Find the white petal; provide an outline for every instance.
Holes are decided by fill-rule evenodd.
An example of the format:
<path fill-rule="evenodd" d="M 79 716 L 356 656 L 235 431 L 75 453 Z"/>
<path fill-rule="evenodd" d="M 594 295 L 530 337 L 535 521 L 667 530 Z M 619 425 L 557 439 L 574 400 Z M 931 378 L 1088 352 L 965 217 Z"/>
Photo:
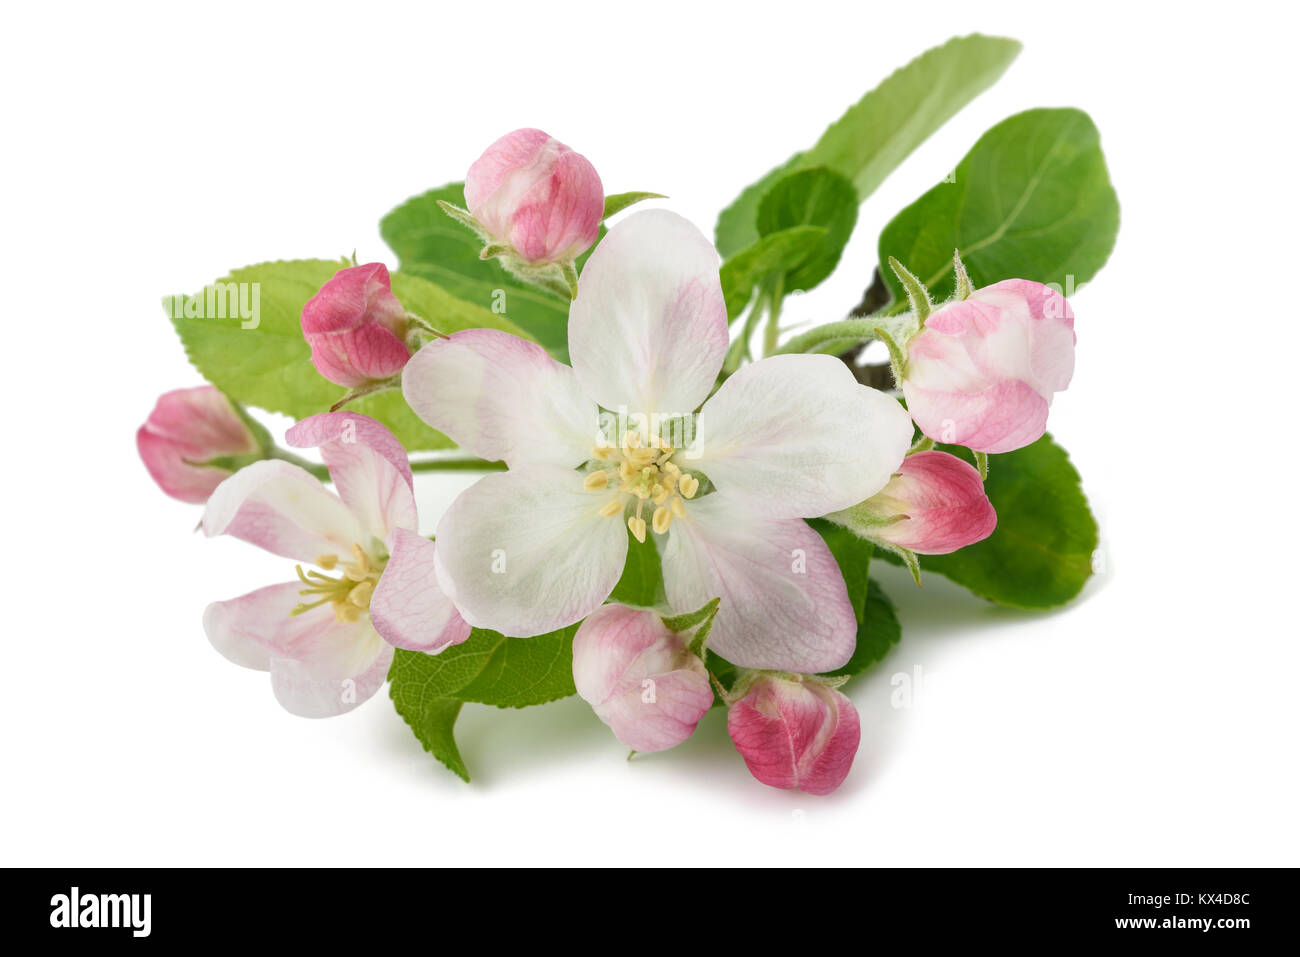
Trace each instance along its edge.
<path fill-rule="evenodd" d="M 265 587 L 236 599 L 210 604 L 204 613 L 204 629 L 213 646 L 230 660 L 241 666 L 271 672 L 275 696 L 290 712 L 307 717 L 320 717 L 343 713 L 370 697 L 385 679 L 392 651 L 380 638 L 366 618 L 350 623 L 339 623 L 329 605 L 295 616 L 290 612 L 303 599 L 299 594 L 302 584 L 293 582 Z"/>
<path fill-rule="evenodd" d="M 439 581 L 468 623 L 516 637 L 546 633 L 579 621 L 600 605 L 617 583 L 626 557 L 628 532 L 621 517 L 602 517 L 598 512 L 611 495 L 583 490 L 581 472 L 550 466 L 534 466 L 486 476 L 456 499 L 438 524 L 436 557 Z"/>
<path fill-rule="evenodd" d="M 395 647 L 434 654 L 468 639 L 471 630 L 437 582 L 435 567 L 436 545 L 427 539 L 403 529 L 395 529 L 388 539 L 390 558 L 375 589 L 370 604 L 371 620 L 383 638 Z"/>
<path fill-rule="evenodd" d="M 472 329 L 427 344 L 410 360 L 403 372 L 403 392 L 409 405 L 424 421 L 473 454 L 492 461 L 503 460 L 512 468 L 532 462 L 575 467 L 587 460 L 597 438 L 598 423 L 596 406 L 583 392 L 572 369 L 554 360 L 542 347 L 499 330 Z"/>
<path fill-rule="evenodd" d="M 264 460 L 245 467 L 218 486 L 208 501 L 202 521 L 202 528 L 208 537 L 226 534 L 245 540 L 275 554 L 305 562 L 313 562 L 323 554 L 348 554 L 353 544 L 362 542 L 364 536 L 358 519 L 339 497 L 330 492 L 313 476 L 300 467 L 279 460 Z"/>
<path fill-rule="evenodd" d="M 622 405 L 632 414 L 690 413 L 709 395 L 728 346 L 727 317 L 719 279 L 717 253 L 707 239 L 688 221 L 665 210 L 652 210 L 634 214 L 612 229 L 598 245 L 582 271 L 578 293 L 570 308 L 569 339 L 571 362 L 585 390 L 604 408 L 617 412 Z"/>
<path fill-rule="evenodd" d="M 675 613 L 693 611 L 714 597 L 722 598 L 709 640 L 709 648 L 741 667 L 812 673 L 837 669 L 851 657 L 856 643 L 856 620 L 840 570 L 822 538 L 802 520 L 769 521 L 729 502 L 718 494 L 688 504 L 685 517 L 673 521 L 663 553 L 663 572 L 668 601 Z"/>
<path fill-rule="evenodd" d="M 320 678 L 302 663 L 289 659 L 276 659 L 271 666 L 272 689 L 278 701 L 285 709 L 298 716 L 314 718 L 329 717 L 350 711 L 374 695 L 384 684 L 393 659 L 394 649 L 382 640 L 367 624 L 374 656 L 366 667 L 354 674 L 339 678 Z"/>
<path fill-rule="evenodd" d="M 293 447 L 318 447 L 340 497 L 349 506 L 372 536 L 383 542 L 393 528 L 417 529 L 417 516 L 410 465 L 405 449 L 392 433 L 376 419 L 350 412 L 332 412 L 310 417 L 299 422 L 286 433 L 286 442 Z"/>
<path fill-rule="evenodd" d="M 899 403 L 885 394 L 859 384 L 845 364 L 834 357 L 817 355 L 784 355 L 761 360 L 732 374 L 703 407 L 697 422 L 696 444 L 700 451 L 697 458 L 685 453 L 684 465 L 705 472 L 724 497 L 744 500 L 746 506 L 770 518 L 817 517 L 861 502 L 882 489 L 905 456 L 913 435 L 911 420 Z"/>

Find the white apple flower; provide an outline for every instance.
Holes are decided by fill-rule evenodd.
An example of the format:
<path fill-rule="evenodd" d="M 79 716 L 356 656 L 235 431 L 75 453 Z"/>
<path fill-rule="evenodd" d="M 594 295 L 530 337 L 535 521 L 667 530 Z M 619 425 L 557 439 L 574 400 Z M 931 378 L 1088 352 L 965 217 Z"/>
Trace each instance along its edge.
<path fill-rule="evenodd" d="M 676 214 L 655 210 L 635 214 L 609 232 L 586 264 L 568 322 L 572 368 L 553 360 L 541 347 L 503 332 L 478 328 L 425 345 L 409 362 L 402 377 L 405 397 L 420 417 L 475 455 L 506 462 L 509 471 L 485 476 L 456 499 L 437 527 L 437 580 L 468 623 L 518 637 L 545 633 L 580 621 L 603 603 L 621 576 L 631 536 L 655 539 L 661 553 L 666 597 L 674 613 L 693 611 L 714 597 L 722 597 L 709 646 L 739 666 L 813 673 L 842 666 L 855 648 L 856 623 L 840 571 L 821 537 L 804 521 L 860 503 L 883 488 L 907 451 L 912 435 L 911 420 L 895 400 L 859 384 L 839 359 L 820 355 L 785 355 L 758 361 L 729 376 L 710 398 L 729 342 L 716 250 L 696 228 Z"/>

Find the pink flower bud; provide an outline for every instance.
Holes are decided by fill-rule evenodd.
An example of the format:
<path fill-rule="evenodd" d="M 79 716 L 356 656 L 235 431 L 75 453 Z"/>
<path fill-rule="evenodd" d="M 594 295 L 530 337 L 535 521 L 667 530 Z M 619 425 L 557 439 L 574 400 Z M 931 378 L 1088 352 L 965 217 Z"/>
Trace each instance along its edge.
<path fill-rule="evenodd" d="M 884 489 L 855 509 L 872 519 L 888 523 L 872 529 L 872 536 L 921 554 L 946 554 L 987 538 L 996 527 L 997 517 L 977 470 L 965 461 L 942 451 L 927 451 L 907 456 Z"/>
<path fill-rule="evenodd" d="M 587 701 L 623 744 L 637 751 L 657 751 L 671 748 L 689 737 L 714 700 L 703 662 L 686 647 L 681 637 L 668 629 L 656 613 L 611 603 L 592 613 L 579 628 L 573 642 L 573 673 L 578 694 Z"/>
<path fill-rule="evenodd" d="M 235 463 L 209 464 L 217 460 L 228 460 L 260 455 L 260 442 L 223 393 L 211 385 L 168 392 L 159 398 L 147 421 L 137 432 L 137 449 L 152 478 L 166 494 L 188 503 L 203 504 L 219 484 L 233 472 Z"/>
<path fill-rule="evenodd" d="M 1032 443 L 1043 435 L 1053 394 L 1068 387 L 1073 371 L 1075 339 L 1072 310 L 1064 296 L 1041 284 L 1014 278 L 977 290 L 969 298 L 944 305 L 929 316 L 922 331 L 908 342 L 907 372 L 903 387 L 909 410 L 923 433 L 936 440 L 988 453 L 1008 452 Z"/>
<path fill-rule="evenodd" d="M 411 353 L 404 341 L 408 323 L 405 309 L 392 293 L 388 270 L 381 262 L 341 269 L 302 308 L 302 330 L 312 352 L 312 362 L 320 374 L 332 382 L 351 389 L 394 376 L 402 370 Z"/>
<path fill-rule="evenodd" d="M 845 695 L 815 678 L 791 679 L 765 675 L 759 677 L 740 699 L 732 703 L 728 714 L 728 732 L 754 777 L 764 784 L 781 789 L 797 789 L 812 794 L 828 794 L 841 784 L 849 771 L 861 737 L 858 713 Z"/>
<path fill-rule="evenodd" d="M 523 260 L 534 264 L 574 260 L 596 241 L 604 209 L 603 187 L 595 169 L 586 158 L 537 129 L 520 129 L 501 138 L 491 145 L 467 172 L 464 192 L 468 210 L 494 240 L 510 245 Z"/>

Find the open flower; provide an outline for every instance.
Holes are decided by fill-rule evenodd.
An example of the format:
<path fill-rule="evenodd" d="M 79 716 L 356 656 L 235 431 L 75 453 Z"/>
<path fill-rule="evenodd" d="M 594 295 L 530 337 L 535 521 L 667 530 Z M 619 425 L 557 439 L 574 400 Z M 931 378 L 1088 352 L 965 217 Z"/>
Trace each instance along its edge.
<path fill-rule="evenodd" d="M 860 742 L 860 720 L 855 708 L 846 696 L 816 676 L 785 676 L 761 675 L 728 707 L 728 733 L 754 778 L 775 788 L 794 789 L 821 796 L 835 790 L 847 776 Z"/>
<path fill-rule="evenodd" d="M 376 420 L 342 411 L 307 418 L 290 429 L 285 439 L 296 447 L 318 446 L 337 490 L 336 495 L 302 467 L 275 459 L 247 466 L 221 484 L 209 500 L 201 525 L 207 536 L 229 534 L 299 563 L 297 579 L 207 606 L 203 627 L 214 647 L 236 664 L 270 672 L 275 696 L 288 711 L 311 718 L 342 714 L 371 696 L 384 683 L 395 646 L 433 653 L 468 638 L 469 628 L 437 586 L 432 573 L 434 544 L 416 535 L 417 516 L 408 457 L 398 440 Z M 391 578 L 383 574 L 391 555 L 404 557 L 404 572 Z"/>
<path fill-rule="evenodd" d="M 577 693 L 592 706 L 598 717 L 609 726 L 620 742 L 637 751 L 661 751 L 675 746 L 690 736 L 715 699 L 704 664 L 655 612 L 611 603 L 594 611 L 579 628 L 573 642 L 573 673 Z"/>
<path fill-rule="evenodd" d="M 995 529 L 997 517 L 978 472 L 969 464 L 946 452 L 931 450 L 907 456 L 885 488 L 869 499 L 850 509 L 827 516 L 829 520 L 845 525 L 861 535 L 919 554 L 946 554 L 987 538 Z"/>
<path fill-rule="evenodd" d="M 1073 375 L 1075 336 L 1071 306 L 1061 294 L 1042 284 L 1012 278 L 975 291 L 967 298 L 950 302 L 928 316 L 922 329 L 907 344 L 906 374 L 902 387 L 911 414 L 922 431 L 935 440 L 988 453 L 1008 452 L 1030 444 L 1043 435 L 1053 394 L 1066 388 Z"/>
<path fill-rule="evenodd" d="M 381 262 L 340 269 L 304 306 L 301 318 L 302 331 L 311 349 L 312 363 L 320 374 L 331 382 L 353 389 L 362 388 L 395 376 L 402 370 L 411 353 L 405 341 L 408 326 L 407 312 L 392 293 L 389 272 Z"/>
<path fill-rule="evenodd" d="M 834 669 L 849 659 L 855 644 L 856 623 L 840 571 L 820 536 L 802 520 L 860 503 L 883 487 L 909 447 L 912 424 L 895 400 L 859 384 L 843 363 L 829 356 L 790 355 L 761 360 L 730 376 L 710 399 L 729 342 L 716 251 L 694 226 L 670 212 L 655 210 L 635 214 L 609 232 L 587 262 L 568 322 L 572 369 L 555 361 L 540 347 L 497 330 L 470 330 L 430 344 L 414 355 L 403 376 L 403 391 L 416 414 L 475 455 L 506 462 L 510 470 L 485 477 L 457 498 L 438 524 L 437 578 L 469 623 L 517 637 L 544 633 L 577 622 L 600 606 L 620 578 L 631 536 L 659 540 L 668 603 L 680 614 L 721 597 L 709 647 L 738 665 L 813 672 Z"/>

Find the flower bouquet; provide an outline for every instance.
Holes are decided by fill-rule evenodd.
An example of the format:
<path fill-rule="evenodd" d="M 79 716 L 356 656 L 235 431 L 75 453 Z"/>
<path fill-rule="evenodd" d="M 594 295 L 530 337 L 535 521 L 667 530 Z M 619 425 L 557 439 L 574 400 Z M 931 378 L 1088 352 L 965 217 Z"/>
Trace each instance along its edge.
<path fill-rule="evenodd" d="M 1071 382 L 1076 335 L 1068 296 L 1105 264 L 1118 228 L 1118 208 L 1093 123 L 1077 109 L 1031 109 L 997 123 L 939 183 L 886 225 L 862 302 L 842 319 L 792 334 L 781 326 L 783 301 L 820 284 L 837 268 L 863 201 L 918 144 L 1001 75 L 1020 49 L 1013 40 L 967 35 L 924 53 L 862 97 L 813 144 L 746 189 L 720 215 L 711 240 L 657 192 L 608 192 L 590 160 L 539 129 L 515 130 L 489 145 L 459 181 L 407 200 L 381 221 L 399 268 L 352 259 L 279 261 L 237 269 L 198 293 L 166 299 L 171 324 L 207 385 L 164 394 L 138 434 L 139 455 L 163 492 L 203 507 L 202 533 L 235 536 L 285 559 L 284 581 L 207 606 L 201 625 L 215 648 L 234 663 L 270 673 L 275 698 L 294 715 L 337 716 L 374 697 L 386 682 L 395 708 L 428 752 L 468 781 L 453 727 L 465 702 L 521 709 L 577 693 L 632 752 L 669 750 L 719 707 L 742 760 L 762 784 L 824 795 L 846 780 L 863 730 L 844 684 L 887 654 L 901 632 L 889 599 L 868 571 L 872 559 L 905 565 L 917 582 L 941 574 L 986 600 L 1030 610 L 1069 602 L 1088 580 L 1098 532 L 1066 453 L 1045 432 L 1051 400 Z M 440 515 L 417 514 L 416 474 L 450 468 L 483 473 Z M 279 445 L 252 410 L 296 419 Z M 885 344 L 888 362 L 864 362 L 871 342 Z"/>

